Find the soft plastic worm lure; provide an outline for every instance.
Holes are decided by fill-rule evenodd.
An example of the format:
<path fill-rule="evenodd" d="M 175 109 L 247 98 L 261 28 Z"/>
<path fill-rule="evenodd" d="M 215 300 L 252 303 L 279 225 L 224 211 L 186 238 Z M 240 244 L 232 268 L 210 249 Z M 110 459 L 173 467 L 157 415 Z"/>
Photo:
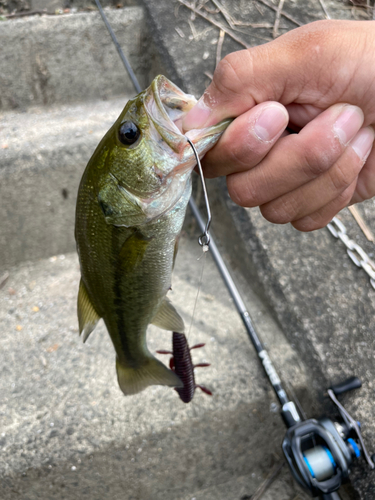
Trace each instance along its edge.
<path fill-rule="evenodd" d="M 182 333 L 173 332 L 172 339 L 172 345 L 173 351 L 159 350 L 155 352 L 162 354 L 171 354 L 172 358 L 170 360 L 170 368 L 176 373 L 183 383 L 183 388 L 174 388 L 178 393 L 181 400 L 185 403 L 189 403 L 193 398 L 195 389 L 198 388 L 208 395 L 212 395 L 212 392 L 204 386 L 196 384 L 194 374 L 194 368 L 199 367 L 206 367 L 211 365 L 208 363 L 200 363 L 195 365 L 193 364 L 190 351 L 193 349 L 204 347 L 204 343 L 199 344 L 189 347 L 186 336 Z"/>

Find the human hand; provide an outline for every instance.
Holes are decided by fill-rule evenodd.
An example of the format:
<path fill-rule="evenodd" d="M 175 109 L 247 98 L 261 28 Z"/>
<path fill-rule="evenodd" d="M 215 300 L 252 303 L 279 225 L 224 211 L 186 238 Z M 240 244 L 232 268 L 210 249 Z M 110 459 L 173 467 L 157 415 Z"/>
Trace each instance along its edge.
<path fill-rule="evenodd" d="M 211 125 L 229 117 L 236 117 L 217 144 L 204 158 L 203 165 L 207 177 L 226 175 L 229 194 L 237 204 L 248 207 L 259 206 L 264 218 L 275 223 L 292 223 L 298 230 L 309 231 L 323 227 L 346 205 L 370 198 L 375 195 L 375 148 L 371 151 L 375 132 L 370 125 L 375 123 L 375 21 L 319 21 L 294 30 L 267 44 L 230 54 L 221 61 L 214 74 L 213 80 L 198 103 L 188 114 L 183 125 L 186 130 Z M 288 134 L 284 131 L 287 125 L 299 134 Z"/>

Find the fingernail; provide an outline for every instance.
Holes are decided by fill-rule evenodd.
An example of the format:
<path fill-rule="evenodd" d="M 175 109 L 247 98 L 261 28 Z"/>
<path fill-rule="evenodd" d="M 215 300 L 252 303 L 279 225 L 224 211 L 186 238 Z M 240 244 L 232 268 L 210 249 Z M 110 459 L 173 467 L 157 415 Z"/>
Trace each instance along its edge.
<path fill-rule="evenodd" d="M 212 111 L 204 102 L 203 98 L 202 96 L 195 106 L 190 110 L 186 116 L 183 121 L 183 128 L 185 131 L 198 128 L 202 128 L 207 121 L 212 112 Z"/>
<path fill-rule="evenodd" d="M 288 122 L 288 115 L 286 111 L 280 106 L 271 105 L 263 109 L 261 113 L 257 119 L 254 126 L 254 132 L 257 137 L 262 141 L 268 142 L 273 140 L 277 136 L 279 135 L 286 126 Z"/>
<path fill-rule="evenodd" d="M 362 110 L 358 106 L 347 105 L 343 107 L 343 108 L 333 127 L 335 133 L 341 143 L 346 146 L 350 141 L 357 133 L 363 123 L 364 117 Z"/>
<path fill-rule="evenodd" d="M 374 139 L 374 130 L 370 127 L 366 127 L 357 134 L 354 139 L 350 142 L 350 146 L 351 146 L 362 161 L 366 160 L 372 148 L 373 143 Z"/>

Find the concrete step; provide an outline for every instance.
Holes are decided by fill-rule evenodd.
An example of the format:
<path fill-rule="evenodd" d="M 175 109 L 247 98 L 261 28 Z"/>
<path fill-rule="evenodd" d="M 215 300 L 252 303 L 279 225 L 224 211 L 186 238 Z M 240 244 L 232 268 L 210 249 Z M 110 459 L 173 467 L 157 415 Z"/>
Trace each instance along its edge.
<path fill-rule="evenodd" d="M 218 499 L 241 499 L 255 492 L 277 460 L 281 460 L 280 444 L 285 431 L 274 396 L 221 279 L 210 257 L 206 257 L 203 281 L 192 328 L 188 336 L 190 344 L 206 341 L 206 347 L 194 352 L 195 361 L 211 361 L 211 368 L 196 370 L 197 380 L 214 391 L 211 398 L 198 391 L 191 405 L 183 404 L 172 389 L 155 386 L 133 397 L 123 397 L 116 380 L 114 351 L 104 325 L 100 324 L 84 346 L 77 334 L 76 299 L 79 277 L 79 268 L 76 254 L 67 254 L 11 267 L 9 280 L 0 292 L 0 391 L 2 395 L 0 403 L 0 496 L 2 500 L 108 499 L 171 500 L 193 498 L 209 500 L 216 490 Z M 170 296 L 189 326 L 203 261 L 196 237 L 190 238 L 185 232 L 181 242 Z M 297 394 L 305 390 L 306 377 L 295 354 L 265 308 L 248 286 L 245 295 L 252 315 L 270 349 L 270 355 L 279 367 L 293 365 L 293 373 L 283 372 L 283 378 L 294 384 Z M 151 327 L 149 333 L 149 350 L 170 348 L 170 333 Z M 282 490 L 280 500 L 296 497 L 286 466 L 277 483 Z M 166 363 L 169 358 L 159 355 Z"/>
<path fill-rule="evenodd" d="M 100 15 L 96 11 L 55 16 L 38 16 L 2 21 L 0 33 L 0 63 L 2 70 L 0 81 L 0 110 L 13 109 L 24 109 L 30 106 L 77 102 L 111 98 L 119 95 L 133 93 L 134 88 L 120 61 L 119 57 Z M 154 66 L 155 60 L 145 23 L 143 10 L 139 7 L 129 7 L 121 9 L 108 10 L 108 17 L 119 40 L 142 86 L 146 86 L 155 70 Z"/>
<path fill-rule="evenodd" d="M 252 496 L 256 491 L 258 486 L 264 483 L 267 479 L 265 472 L 255 469 L 251 475 L 241 476 L 234 478 L 230 481 L 226 482 L 222 482 L 218 481 L 217 484 L 211 487 L 202 489 L 178 500 L 225 500 L 229 499 L 244 500 L 251 500 Z M 264 500 L 303 500 L 308 498 L 291 479 L 290 473 L 285 464 L 284 468 L 278 475 L 272 484 L 266 490 L 260 499 Z M 274 469 L 271 466 L 270 473 Z"/>
<path fill-rule="evenodd" d="M 0 269 L 23 261 L 75 250 L 74 231 L 75 203 L 79 182 L 85 167 L 100 140 L 116 119 L 130 96 L 124 96 L 117 99 L 72 105 L 31 108 L 27 113 L 11 112 L 4 113 L 0 118 L 0 212 L 5 215 L 2 221 L 0 237 Z"/>

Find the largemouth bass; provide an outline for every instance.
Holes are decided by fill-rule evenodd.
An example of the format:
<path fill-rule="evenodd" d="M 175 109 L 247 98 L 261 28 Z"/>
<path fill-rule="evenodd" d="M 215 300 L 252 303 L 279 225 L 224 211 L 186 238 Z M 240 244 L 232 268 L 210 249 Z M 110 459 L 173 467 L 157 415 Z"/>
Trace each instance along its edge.
<path fill-rule="evenodd" d="M 195 164 L 194 154 L 181 130 L 182 117 L 197 103 L 194 97 L 186 94 L 163 76 L 158 76 L 147 89 L 128 102 L 115 123 L 101 141 L 85 169 L 78 192 L 75 233 L 81 270 L 81 278 L 78 297 L 78 309 L 79 329 L 85 341 L 102 317 L 116 350 L 116 365 L 119 385 L 125 395 L 134 394 L 151 385 L 183 386 L 177 375 L 154 357 L 147 348 L 146 335 L 147 327 L 151 323 L 161 328 L 183 333 L 185 323 L 166 296 L 171 284 L 171 274 L 177 250 L 177 244 L 191 191 L 191 174 Z M 186 135 L 194 143 L 200 158 L 215 144 L 228 124 L 229 120 L 205 129 L 189 131 Z"/>

